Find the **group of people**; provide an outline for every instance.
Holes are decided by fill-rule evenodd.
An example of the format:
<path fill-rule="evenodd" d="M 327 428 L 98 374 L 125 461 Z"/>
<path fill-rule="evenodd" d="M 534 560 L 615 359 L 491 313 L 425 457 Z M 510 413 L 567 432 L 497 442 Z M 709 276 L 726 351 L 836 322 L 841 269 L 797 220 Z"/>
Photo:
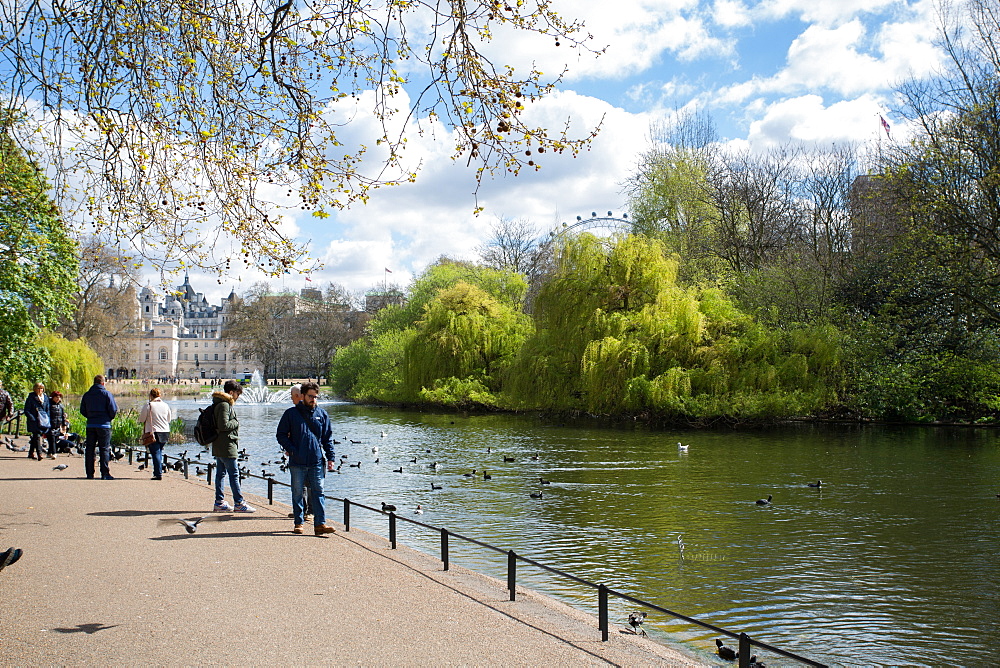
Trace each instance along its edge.
<path fill-rule="evenodd" d="M 294 533 L 302 535 L 307 515 L 312 514 L 314 534 L 320 536 L 334 533 L 334 528 L 325 524 L 324 481 L 326 473 L 334 470 L 335 460 L 331 422 L 326 412 L 317 405 L 319 386 L 311 381 L 292 387 L 290 394 L 293 405 L 283 413 L 276 430 L 276 438 L 288 460 L 287 468 L 291 476 Z M 217 434 L 212 444 L 212 453 L 216 460 L 215 495 L 214 511 L 252 513 L 256 510 L 246 502 L 241 492 L 239 466 L 239 421 L 234 407 L 244 388 L 237 380 L 227 380 L 221 390 L 212 394 L 212 407 Z M 95 464 L 99 462 L 101 480 L 113 480 L 109 466 L 111 455 L 111 423 L 118 411 L 114 396 L 105 388 L 105 376 L 97 375 L 93 385 L 81 398 L 80 412 L 87 419 L 85 449 L 85 471 L 88 478 L 95 478 Z M 43 459 L 42 438 L 47 441 L 49 459 L 55 459 L 58 442 L 67 436 L 69 424 L 60 392 L 45 393 L 45 386 L 39 381 L 25 400 L 24 411 L 30 436 L 29 458 Z M 163 447 L 169 440 L 171 411 L 157 387 L 149 391 L 149 400 L 140 410 L 139 418 L 144 434 L 152 434 L 152 440 L 146 438 L 153 465 L 152 480 L 163 480 Z M 13 416 L 12 400 L 0 383 L 0 422 Z M 234 504 L 229 504 L 225 498 L 225 482 L 228 477 Z"/>
<path fill-rule="evenodd" d="M 292 387 L 290 395 L 293 406 L 285 411 L 279 421 L 275 436 L 287 458 L 291 479 L 294 533 L 303 535 L 306 515 L 306 494 L 308 493 L 308 505 L 313 518 L 313 531 L 317 537 L 334 533 L 335 529 L 326 524 L 324 501 L 324 480 L 326 472 L 334 470 L 335 455 L 332 443 L 332 428 L 329 417 L 317 404 L 320 388 L 316 383 L 308 382 Z M 212 396 L 214 416 L 218 435 L 211 446 L 217 465 L 215 483 L 215 511 L 255 512 L 253 508 L 245 503 L 241 490 L 238 464 L 239 450 L 239 422 L 235 408 L 236 401 L 242 393 L 242 385 L 234 380 L 227 380 L 221 392 L 214 392 Z M 228 477 L 234 505 L 230 506 L 225 499 L 225 482 Z"/>
<path fill-rule="evenodd" d="M 24 403 L 23 413 L 29 437 L 28 458 L 41 460 L 45 457 L 56 459 L 61 446 L 74 436 L 69 432 L 70 423 L 63 403 L 63 395 L 58 390 L 46 395 L 44 383 L 36 382 Z M 87 419 L 85 449 L 85 470 L 88 478 L 95 478 L 95 455 L 99 456 L 101 479 L 112 479 L 109 465 L 111 453 L 111 422 L 118 410 L 114 397 L 104 386 L 105 380 L 103 374 L 94 378 L 94 384 L 81 398 L 80 412 Z M 9 421 L 13 415 L 13 403 L 9 394 L 0 384 L 0 422 Z"/>
<path fill-rule="evenodd" d="M 43 382 L 37 382 L 26 398 L 23 410 L 29 434 L 29 458 L 41 460 L 45 456 L 52 460 L 56 458 L 59 446 L 68 436 L 69 422 L 62 401 L 63 395 L 56 390 L 47 396 Z M 0 416 L 4 422 L 13 416 L 13 404 L 9 394 L 0 386 Z"/>

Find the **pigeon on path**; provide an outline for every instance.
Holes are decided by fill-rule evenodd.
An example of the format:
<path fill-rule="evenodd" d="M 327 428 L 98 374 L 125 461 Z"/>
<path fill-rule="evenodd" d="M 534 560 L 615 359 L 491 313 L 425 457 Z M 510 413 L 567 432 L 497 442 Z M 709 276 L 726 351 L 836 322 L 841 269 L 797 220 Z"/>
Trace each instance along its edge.
<path fill-rule="evenodd" d="M 231 518 L 227 515 L 211 515 L 186 520 L 184 519 L 172 519 L 168 518 L 159 520 L 159 524 L 170 524 L 177 523 L 183 526 L 188 534 L 194 534 L 197 530 L 199 524 L 204 521 L 220 521 Z"/>
<path fill-rule="evenodd" d="M 21 549 L 11 547 L 0 554 L 0 571 L 19 560 L 23 553 Z"/>
<path fill-rule="evenodd" d="M 640 612 L 633 612 L 629 614 L 628 623 L 632 628 L 634 633 L 638 635 L 639 634 L 646 636 L 646 632 L 642 629 L 642 625 L 648 614 L 644 611 Z"/>
<path fill-rule="evenodd" d="M 61 463 L 53 467 L 54 472 L 55 471 L 61 471 L 67 469 L 69 465 L 65 463 Z"/>

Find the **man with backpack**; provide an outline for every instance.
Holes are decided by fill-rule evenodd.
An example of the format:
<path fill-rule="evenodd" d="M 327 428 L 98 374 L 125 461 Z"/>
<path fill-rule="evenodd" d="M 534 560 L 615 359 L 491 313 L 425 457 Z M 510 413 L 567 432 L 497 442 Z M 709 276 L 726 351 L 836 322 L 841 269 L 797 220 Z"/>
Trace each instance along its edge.
<path fill-rule="evenodd" d="M 221 512 L 232 511 L 246 513 L 255 513 L 255 508 L 246 504 L 241 491 L 237 461 L 239 444 L 239 422 L 233 405 L 242 393 L 242 386 L 236 380 L 226 380 L 222 392 L 215 391 L 212 396 L 213 404 L 210 408 L 215 418 L 216 436 L 212 443 L 212 454 L 216 458 L 215 499 L 214 511 Z M 232 489 L 234 505 L 230 506 L 225 500 L 224 491 L 227 475 Z"/>

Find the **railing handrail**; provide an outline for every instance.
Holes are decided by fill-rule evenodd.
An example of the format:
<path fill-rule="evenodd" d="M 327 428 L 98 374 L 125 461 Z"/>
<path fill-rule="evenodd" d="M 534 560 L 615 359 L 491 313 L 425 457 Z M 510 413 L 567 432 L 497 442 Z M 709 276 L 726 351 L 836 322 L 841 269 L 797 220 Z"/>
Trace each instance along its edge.
<path fill-rule="evenodd" d="M 609 594 L 630 602 L 732 638 L 738 639 L 740 643 L 739 661 L 738 665 L 742 668 L 749 666 L 750 647 L 755 646 L 811 666 L 825 668 L 825 664 L 807 658 L 752 638 L 745 633 L 737 633 L 646 601 L 600 584 L 594 583 L 556 568 L 541 563 L 536 560 L 467 536 L 411 518 L 399 516 L 395 512 L 324 494 L 323 498 L 344 504 L 346 531 L 350 531 L 349 510 L 352 505 L 389 517 L 390 544 L 396 550 L 396 521 L 401 520 L 440 533 L 444 568 L 448 571 L 448 537 L 453 536 L 486 549 L 508 556 L 508 587 L 511 601 L 515 600 L 516 581 L 514 575 L 516 561 L 521 561 L 546 571 L 597 590 L 599 594 L 599 622 L 603 642 L 608 640 L 608 621 L 607 598 Z M 273 505 L 273 485 L 279 485 L 290 488 L 292 484 L 246 471 L 242 476 L 268 481 L 268 502 Z M 194 462 L 207 466 L 206 478 L 210 485 L 214 462 Z M 145 448 L 126 446 L 131 465 L 133 451 L 146 453 Z M 187 479 L 190 458 L 174 457 L 183 463 L 184 474 Z M 164 452 L 164 466 L 170 457 Z"/>

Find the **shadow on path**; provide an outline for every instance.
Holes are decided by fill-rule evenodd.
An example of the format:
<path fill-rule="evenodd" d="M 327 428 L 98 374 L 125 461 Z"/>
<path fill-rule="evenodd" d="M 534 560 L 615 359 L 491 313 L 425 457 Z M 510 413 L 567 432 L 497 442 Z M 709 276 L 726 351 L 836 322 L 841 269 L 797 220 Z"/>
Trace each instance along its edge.
<path fill-rule="evenodd" d="M 69 628 L 53 628 L 52 631 L 60 633 L 80 633 L 93 634 L 106 629 L 114 628 L 119 625 L 105 625 L 101 623 L 90 623 L 86 624 L 80 624 L 75 627 Z"/>

